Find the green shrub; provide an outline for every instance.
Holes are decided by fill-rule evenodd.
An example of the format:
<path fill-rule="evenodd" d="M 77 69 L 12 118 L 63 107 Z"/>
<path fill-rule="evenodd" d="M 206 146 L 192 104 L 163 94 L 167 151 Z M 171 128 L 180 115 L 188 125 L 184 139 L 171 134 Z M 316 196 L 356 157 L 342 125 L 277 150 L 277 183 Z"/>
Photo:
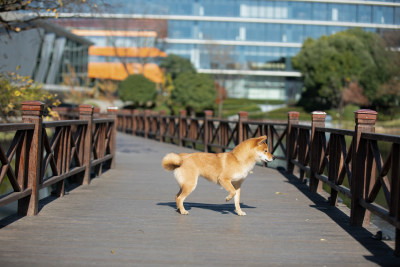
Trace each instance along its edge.
<path fill-rule="evenodd" d="M 155 83 L 154 83 L 142 75 L 140 74 L 133 74 L 135 75 L 130 75 L 118 85 L 118 92 L 121 100 L 126 101 L 131 101 L 134 106 L 138 106 L 140 107 L 153 105 L 157 94 L 156 87 Z"/>
<path fill-rule="evenodd" d="M 209 75 L 205 74 L 194 73 L 188 72 L 184 72 L 177 77 L 174 81 L 175 87 L 172 91 L 171 98 L 174 104 L 178 106 L 183 106 L 190 112 L 200 113 L 207 109 L 214 109 L 217 93 L 215 89 L 214 81 Z"/>

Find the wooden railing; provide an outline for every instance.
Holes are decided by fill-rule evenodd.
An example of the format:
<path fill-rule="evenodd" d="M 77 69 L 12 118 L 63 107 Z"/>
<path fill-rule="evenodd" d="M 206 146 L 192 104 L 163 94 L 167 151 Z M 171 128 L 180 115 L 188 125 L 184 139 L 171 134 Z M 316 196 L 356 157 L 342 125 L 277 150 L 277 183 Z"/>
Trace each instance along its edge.
<path fill-rule="evenodd" d="M 249 120 L 246 112 L 240 112 L 237 120 L 225 120 L 212 117 L 212 111 L 205 111 L 204 118 L 196 118 L 188 117 L 185 111 L 181 111 L 179 116 L 166 116 L 165 112 L 153 113 L 149 111 L 123 110 L 117 114 L 117 127 L 119 131 L 157 140 L 208 152 L 220 152 L 229 150 L 247 138 L 263 135 L 268 135 L 268 144 L 271 152 L 280 159 L 286 162 L 286 170 L 289 175 L 297 175 L 301 181 L 309 180 L 309 186 L 310 190 L 317 193 L 322 191 L 322 183 L 329 187 L 330 194 L 329 201 L 331 205 L 337 205 L 338 195 L 349 199 L 351 203 L 350 221 L 352 225 L 357 226 L 369 224 L 371 212 L 396 227 L 395 255 L 400 256 L 400 136 L 383 135 L 374 133 L 377 113 L 371 110 L 360 110 L 355 112 L 355 131 L 330 128 L 325 127 L 326 112 L 312 112 L 311 124 L 299 124 L 299 112 L 289 112 L 287 122 L 265 121 L 253 121 Z M 376 203 L 377 194 L 382 190 L 384 197 L 384 203 Z M 380 146 L 390 146 L 388 154 L 381 153 Z M 295 167 L 298 171 L 294 172 Z"/>
<path fill-rule="evenodd" d="M 108 118 L 94 118 L 94 108 L 89 105 L 81 105 L 76 113 L 61 114 L 65 116 L 68 114 L 79 119 L 43 122 L 42 116 L 43 110 L 43 103 L 36 101 L 27 101 L 22 104 L 22 123 L 16 123 L 0 124 L 0 132 L 10 134 L 12 139 L 6 154 L 1 144 L 0 149 L 1 170 L 0 175 L 0 185 L 9 183 L 11 187 L 7 192 L 0 196 L 0 207 L 18 200 L 18 215 L 34 215 L 38 214 L 39 190 L 54 185 L 57 196 L 63 196 L 65 191 L 65 182 L 66 178 L 72 178 L 81 184 L 89 184 L 92 170 L 97 176 L 101 175 L 103 166 L 110 168 L 114 167 L 115 161 L 115 133 L 116 109 L 109 109 Z"/>

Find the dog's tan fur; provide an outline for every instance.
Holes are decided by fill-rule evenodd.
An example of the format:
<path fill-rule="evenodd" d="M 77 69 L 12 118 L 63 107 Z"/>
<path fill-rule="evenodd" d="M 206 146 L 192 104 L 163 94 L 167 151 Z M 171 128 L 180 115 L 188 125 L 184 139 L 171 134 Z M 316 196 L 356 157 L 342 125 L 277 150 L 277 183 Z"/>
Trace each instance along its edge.
<path fill-rule="evenodd" d="M 199 175 L 210 181 L 220 185 L 229 192 L 226 201 L 231 200 L 234 196 L 235 208 L 235 212 L 239 215 L 247 215 L 240 209 L 240 191 L 241 185 L 248 174 L 253 168 L 256 162 L 265 161 L 271 161 L 275 158 L 268 150 L 268 146 L 266 143 L 266 136 L 248 139 L 237 146 L 231 151 L 224 153 L 205 153 L 201 152 L 195 153 L 184 153 L 180 154 L 170 153 L 165 156 L 162 161 L 163 168 L 169 171 L 173 171 L 180 188 L 179 192 L 176 196 L 176 205 L 181 214 L 188 214 L 183 205 L 185 198 L 195 189 Z"/>

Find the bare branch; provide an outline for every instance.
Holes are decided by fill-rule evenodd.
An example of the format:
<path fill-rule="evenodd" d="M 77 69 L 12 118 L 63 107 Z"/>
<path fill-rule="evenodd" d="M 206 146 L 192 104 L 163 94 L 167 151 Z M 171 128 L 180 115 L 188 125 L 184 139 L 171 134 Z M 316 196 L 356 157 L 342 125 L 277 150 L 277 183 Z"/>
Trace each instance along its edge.
<path fill-rule="evenodd" d="M 60 0 L 56 1 L 44 0 L 13 0 L 9 1 L 5 0 L 0 0 L 0 24 L 8 31 L 13 31 L 18 32 L 27 28 L 14 25 L 18 23 L 27 23 L 39 19 L 58 18 L 59 12 L 73 12 L 78 10 L 89 9 L 98 12 L 101 10 L 100 6 L 108 7 L 110 5 L 104 3 L 103 0 L 98 1 L 94 0 L 81 1 L 77 0 Z"/>

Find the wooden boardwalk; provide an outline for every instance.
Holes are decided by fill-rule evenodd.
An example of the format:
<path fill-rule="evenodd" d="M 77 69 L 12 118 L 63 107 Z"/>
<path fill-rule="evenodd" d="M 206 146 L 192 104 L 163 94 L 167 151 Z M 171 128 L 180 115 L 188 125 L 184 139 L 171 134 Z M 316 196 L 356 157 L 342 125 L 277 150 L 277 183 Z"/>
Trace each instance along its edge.
<path fill-rule="evenodd" d="M 162 157 L 168 152 L 191 151 L 171 145 L 118 133 L 117 146 L 117 167 L 92 181 L 90 185 L 75 188 L 62 198 L 49 198 L 43 201 L 38 216 L 18 218 L 10 217 L 0 222 L 0 266 L 213 266 L 359 266 L 400 265 L 400 259 L 393 257 L 393 241 L 376 241 L 370 237 L 377 229 L 372 226 L 369 230 L 349 226 L 347 209 L 343 207 L 329 207 L 325 199 L 309 192 L 304 185 L 274 169 L 257 167 L 244 183 L 242 193 L 242 207 L 248 216 L 240 217 L 235 215 L 233 202 L 225 203 L 226 192 L 215 185 L 201 179 L 196 190 L 189 196 L 185 205 L 190 214 L 184 217 L 176 212 L 174 198 L 178 188 L 172 173 L 165 172 L 160 165 Z"/>

